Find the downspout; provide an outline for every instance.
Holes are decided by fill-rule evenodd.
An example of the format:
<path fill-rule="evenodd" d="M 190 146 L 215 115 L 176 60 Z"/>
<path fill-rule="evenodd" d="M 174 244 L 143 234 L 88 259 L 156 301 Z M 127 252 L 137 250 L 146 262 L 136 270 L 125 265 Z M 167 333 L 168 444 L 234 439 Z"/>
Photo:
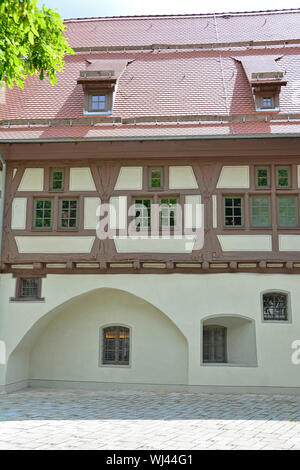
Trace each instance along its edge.
<path fill-rule="evenodd" d="M 3 228 L 4 211 L 5 203 L 5 196 L 6 176 L 6 162 L 3 157 L 1 153 L 0 154 L 0 160 L 2 164 L 2 186 L 1 191 L 0 212 L 0 267 L 2 263 L 2 248 Z"/>

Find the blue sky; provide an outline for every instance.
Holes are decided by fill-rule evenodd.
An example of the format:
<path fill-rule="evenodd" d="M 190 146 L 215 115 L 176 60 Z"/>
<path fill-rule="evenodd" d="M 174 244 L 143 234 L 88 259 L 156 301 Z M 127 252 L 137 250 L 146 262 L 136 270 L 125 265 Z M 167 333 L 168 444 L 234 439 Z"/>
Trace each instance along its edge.
<path fill-rule="evenodd" d="M 91 17 L 96 16 L 114 16 L 137 15 L 162 14 L 206 13 L 211 12 L 238 11 L 247 11 L 258 10 L 275 9 L 300 8 L 299 0 L 252 0 L 251 2 L 243 3 L 239 0 L 227 0 L 226 2 L 219 0 L 213 0 L 203 3 L 198 0 L 150 0 L 152 1 L 144 0 L 39 0 L 38 3 L 40 7 L 44 4 L 49 7 L 56 8 L 63 18 Z"/>

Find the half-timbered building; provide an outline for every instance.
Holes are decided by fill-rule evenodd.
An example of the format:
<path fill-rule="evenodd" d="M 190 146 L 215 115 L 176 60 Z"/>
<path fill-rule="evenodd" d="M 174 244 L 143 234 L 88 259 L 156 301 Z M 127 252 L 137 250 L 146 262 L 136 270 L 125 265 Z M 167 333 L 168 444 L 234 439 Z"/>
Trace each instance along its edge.
<path fill-rule="evenodd" d="M 176 390 L 292 392 L 300 391 L 300 367 L 297 363 L 300 333 L 300 10 L 171 16 L 66 19 L 66 35 L 76 54 L 66 56 L 66 70 L 59 74 L 55 87 L 35 76 L 27 80 L 24 88 L 8 89 L 3 82 L 0 91 L 1 229 L 0 312 L 0 390 L 10 391 L 29 386 L 172 389 Z"/>

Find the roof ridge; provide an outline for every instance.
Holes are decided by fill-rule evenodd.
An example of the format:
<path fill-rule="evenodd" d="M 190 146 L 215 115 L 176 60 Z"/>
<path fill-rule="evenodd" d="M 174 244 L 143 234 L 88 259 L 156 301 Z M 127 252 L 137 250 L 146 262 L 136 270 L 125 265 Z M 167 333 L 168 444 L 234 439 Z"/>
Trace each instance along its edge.
<path fill-rule="evenodd" d="M 85 22 L 99 20 L 120 20 L 125 19 L 129 20 L 150 19 L 163 19 L 170 18 L 168 19 L 185 18 L 201 18 L 219 16 L 223 17 L 230 16 L 251 16 L 267 14 L 269 15 L 274 14 L 300 13 L 300 8 L 292 8 L 290 9 L 259 10 L 248 11 L 238 12 L 223 12 L 191 14 L 172 14 L 150 15 L 134 15 L 114 16 L 92 17 L 68 18 L 64 19 L 64 23 L 71 22 Z"/>

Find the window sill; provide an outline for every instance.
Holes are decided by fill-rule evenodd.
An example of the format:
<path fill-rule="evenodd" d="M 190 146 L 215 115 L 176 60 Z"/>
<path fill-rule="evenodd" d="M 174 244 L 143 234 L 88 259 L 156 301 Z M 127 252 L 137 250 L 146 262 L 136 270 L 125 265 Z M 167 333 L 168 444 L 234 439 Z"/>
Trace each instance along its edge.
<path fill-rule="evenodd" d="M 102 115 L 106 116 L 104 115 L 110 116 L 112 115 L 112 111 L 98 112 L 83 111 L 83 115 L 89 115 L 93 116 Z"/>
<path fill-rule="evenodd" d="M 248 364 L 230 363 L 211 363 L 203 362 L 202 361 L 201 366 L 208 367 L 258 367 L 257 364 Z"/>
<path fill-rule="evenodd" d="M 45 298 L 24 298 L 18 297 L 20 298 L 12 297 L 8 300 L 11 302 L 45 302 Z"/>

